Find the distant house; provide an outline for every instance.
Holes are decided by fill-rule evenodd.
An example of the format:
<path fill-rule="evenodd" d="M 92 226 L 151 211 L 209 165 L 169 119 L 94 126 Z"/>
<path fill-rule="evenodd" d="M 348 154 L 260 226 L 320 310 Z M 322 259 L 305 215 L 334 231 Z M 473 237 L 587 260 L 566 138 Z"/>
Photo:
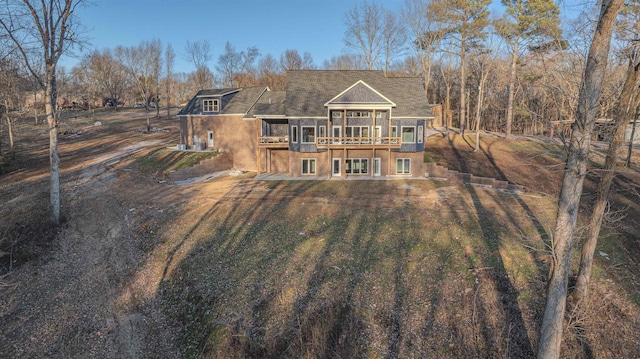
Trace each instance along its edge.
<path fill-rule="evenodd" d="M 266 87 L 201 90 L 178 114 L 181 131 L 181 145 L 194 149 L 213 149 L 232 153 L 235 167 L 259 172 L 282 173 L 294 177 L 311 176 L 320 178 L 367 176 L 424 176 L 423 156 L 426 124 L 434 120 L 425 96 L 421 79 L 410 77 L 385 77 L 382 71 L 346 71 L 304 70 L 288 72 L 286 91 L 271 91 Z"/>

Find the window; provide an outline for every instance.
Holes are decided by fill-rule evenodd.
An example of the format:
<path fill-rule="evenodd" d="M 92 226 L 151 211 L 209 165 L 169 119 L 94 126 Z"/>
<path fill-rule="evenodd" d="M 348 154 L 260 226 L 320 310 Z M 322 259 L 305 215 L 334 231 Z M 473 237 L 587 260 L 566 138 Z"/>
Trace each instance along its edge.
<path fill-rule="evenodd" d="M 314 159 L 302 159 L 302 174 L 305 175 L 312 175 L 316 174 L 316 160 Z"/>
<path fill-rule="evenodd" d="M 376 112 L 376 119 L 378 119 L 382 118 L 382 112 Z"/>
<path fill-rule="evenodd" d="M 368 118 L 369 116 L 369 112 L 367 111 L 347 111 L 346 113 L 346 117 L 351 118 Z"/>
<path fill-rule="evenodd" d="M 338 111 L 333 111 L 332 114 L 332 118 L 342 118 L 342 112 Z"/>
<path fill-rule="evenodd" d="M 368 159 L 347 159 L 345 163 L 345 172 L 348 174 L 368 174 Z"/>
<path fill-rule="evenodd" d="M 316 130 L 315 126 L 302 126 L 302 143 L 315 143 L 315 130 Z"/>
<path fill-rule="evenodd" d="M 219 112 L 219 100 L 217 99 L 207 99 L 203 100 L 203 112 Z"/>
<path fill-rule="evenodd" d="M 318 137 L 327 137 L 326 128 L 326 126 L 319 126 L 319 130 Z"/>
<path fill-rule="evenodd" d="M 347 126 L 345 130 L 346 132 L 346 137 L 369 137 L 369 127 L 367 126 Z"/>
<path fill-rule="evenodd" d="M 291 142 L 293 143 L 297 143 L 298 141 L 298 127 L 294 125 L 291 128 Z"/>
<path fill-rule="evenodd" d="M 402 127 L 402 143 L 415 143 L 415 127 Z"/>
<path fill-rule="evenodd" d="M 423 126 L 419 126 L 418 129 L 418 143 L 423 143 L 424 135 L 424 128 Z"/>
<path fill-rule="evenodd" d="M 398 137 L 397 128 L 397 126 L 392 126 L 391 129 L 391 133 L 390 137 Z"/>
<path fill-rule="evenodd" d="M 399 174 L 410 174 L 410 159 L 404 159 L 400 158 L 396 160 L 396 173 Z"/>

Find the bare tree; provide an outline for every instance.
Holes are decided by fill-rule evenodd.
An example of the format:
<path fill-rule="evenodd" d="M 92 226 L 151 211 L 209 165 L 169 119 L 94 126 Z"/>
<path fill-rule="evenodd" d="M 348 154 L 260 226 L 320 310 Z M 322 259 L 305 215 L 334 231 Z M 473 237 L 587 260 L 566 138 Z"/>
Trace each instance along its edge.
<path fill-rule="evenodd" d="M 281 71 L 281 67 L 277 59 L 270 54 L 266 54 L 268 55 L 263 56 L 258 63 L 258 68 L 259 84 L 268 86 L 271 90 L 284 90 L 285 86 L 286 79 Z"/>
<path fill-rule="evenodd" d="M 378 66 L 380 54 L 383 51 L 384 11 L 383 7 L 373 2 L 369 3 L 365 1 L 360 6 L 356 5 L 346 13 L 344 21 L 346 28 L 344 42 L 346 46 L 362 53 L 368 70 L 372 70 Z"/>
<path fill-rule="evenodd" d="M 209 68 L 209 63 L 213 57 L 210 44 L 206 39 L 205 41 L 192 43 L 188 41 L 185 50 L 185 57 L 187 61 L 193 63 L 196 69 L 195 73 L 195 77 L 197 90 L 211 88 L 214 82 L 214 78 L 213 74 Z"/>
<path fill-rule="evenodd" d="M 359 54 L 344 54 L 337 56 L 333 56 L 328 60 L 324 60 L 322 67 L 327 70 L 364 70 L 367 66 L 363 56 Z"/>
<path fill-rule="evenodd" d="M 541 326 L 537 357 L 542 358 L 559 358 L 563 331 L 563 319 L 565 314 L 568 279 L 571 258 L 575 235 L 579 204 L 589 160 L 590 141 L 598 108 L 601 87 L 608 59 L 610 42 L 618 13 L 625 0 L 607 0 L 602 3 L 597 26 L 588 55 L 578 102 L 577 115 L 570 141 L 562 186 L 558 202 L 558 208 L 552 246 L 552 261 L 550 265 L 545 309 Z"/>
<path fill-rule="evenodd" d="M 428 91 L 430 83 L 433 60 L 434 55 L 438 47 L 443 34 L 440 23 L 436 21 L 434 15 L 428 8 L 429 0 L 405 0 L 404 6 L 402 10 L 402 16 L 413 37 L 412 49 L 416 52 L 420 62 L 424 84 L 425 96 L 428 100 Z"/>
<path fill-rule="evenodd" d="M 157 39 L 152 41 L 143 41 L 140 45 L 126 48 L 122 47 L 116 48 L 116 55 L 125 67 L 129 75 L 133 80 L 140 96 L 142 97 L 146 109 L 147 127 L 147 131 L 151 130 L 149 113 L 150 103 L 155 100 L 157 116 L 159 112 L 157 104 L 158 100 L 160 71 L 161 67 L 162 47 L 160 40 Z"/>
<path fill-rule="evenodd" d="M 60 222 L 60 186 L 59 171 L 60 161 L 58 153 L 57 121 L 56 117 L 57 87 L 56 69 L 60 57 L 70 51 L 71 46 L 79 43 L 81 33 L 77 19 L 74 14 L 78 6 L 83 4 L 83 0 L 51 0 L 47 2 L 43 1 L 39 3 L 27 0 L 20 2 L 13 0 L 2 0 L 3 5 L 0 11 L 0 29 L 5 32 L 24 59 L 26 66 L 39 84 L 45 91 L 45 107 L 49 129 L 50 186 L 51 221 L 57 226 Z M 32 53 L 39 53 L 38 62 L 43 63 L 45 70 L 43 75 L 39 73 L 33 59 Z"/>
<path fill-rule="evenodd" d="M 404 25 L 392 11 L 385 9 L 383 11 L 384 15 L 382 33 L 382 51 L 384 59 L 384 70 L 386 75 L 389 72 L 391 61 L 400 55 L 405 51 L 405 47 L 407 36 Z"/>
<path fill-rule="evenodd" d="M 107 49 L 101 51 L 95 51 L 89 54 L 83 63 L 88 76 L 87 80 L 94 86 L 97 93 L 101 96 L 103 101 L 111 104 L 115 111 L 120 102 L 129 83 L 127 70 L 124 65 L 115 58 L 111 50 Z"/>
<path fill-rule="evenodd" d="M 280 66 L 283 71 L 298 70 L 308 70 L 315 69 L 312 56 L 309 52 L 305 52 L 302 57 L 297 50 L 293 49 L 287 49 L 280 57 Z"/>
<path fill-rule="evenodd" d="M 171 117 L 170 116 L 170 112 L 172 96 L 171 87 L 172 89 L 173 75 L 173 68 L 175 60 L 175 53 L 172 48 L 171 44 L 168 44 L 165 50 L 165 69 L 166 73 L 165 84 L 165 89 L 167 113 L 167 118 Z"/>
<path fill-rule="evenodd" d="M 254 78 L 256 70 L 254 64 L 260 54 L 257 47 L 249 47 L 246 52 L 243 51 L 237 52 L 234 46 L 227 40 L 225 47 L 225 52 L 219 56 L 217 68 L 221 74 L 223 79 L 223 86 L 228 87 L 240 86 L 245 82 L 253 83 L 253 80 L 246 81 L 246 78 Z"/>
<path fill-rule="evenodd" d="M 223 86 L 228 87 L 233 87 L 233 77 L 236 72 L 241 68 L 242 64 L 242 53 L 236 52 L 235 48 L 228 40 L 225 45 L 225 52 L 219 56 L 218 61 L 217 69 L 222 75 Z"/>
<path fill-rule="evenodd" d="M 593 262 L 593 257 L 603 221 L 609 195 L 615 174 L 615 169 L 619 151 L 623 145 L 626 128 L 636 114 L 636 110 L 640 104 L 639 76 L 640 66 L 640 44 L 638 40 L 640 36 L 640 10 L 636 2 L 635 6 L 629 5 L 623 8 L 618 19 L 618 41 L 627 45 L 622 51 L 627 57 L 627 64 L 626 78 L 615 109 L 613 118 L 615 122 L 613 134 L 609 142 L 609 146 L 602 171 L 602 176 L 599 180 L 596 200 L 593 206 L 591 217 L 582 249 L 579 269 L 574 294 L 577 305 L 586 299 Z"/>

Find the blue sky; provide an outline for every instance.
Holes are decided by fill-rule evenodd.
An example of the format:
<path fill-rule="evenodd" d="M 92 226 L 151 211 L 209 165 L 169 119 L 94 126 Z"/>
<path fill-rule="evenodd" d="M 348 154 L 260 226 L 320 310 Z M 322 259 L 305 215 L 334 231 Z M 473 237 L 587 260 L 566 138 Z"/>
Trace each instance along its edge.
<path fill-rule="evenodd" d="M 171 43 L 176 54 L 175 72 L 189 72 L 193 70 L 192 66 L 182 58 L 187 41 L 209 40 L 214 58 L 209 65 L 214 70 L 216 59 L 223 51 L 227 40 L 239 51 L 255 45 L 263 55 L 270 53 L 277 58 L 287 49 L 296 49 L 301 53 L 310 52 L 317 66 L 325 60 L 344 52 L 344 14 L 356 4 L 360 4 L 363 0 L 223 0 L 116 0 L 102 1 L 98 0 L 92 5 L 79 10 L 78 14 L 86 29 L 90 44 L 88 50 L 114 48 L 119 45 L 130 46 L 136 45 L 145 40 L 160 39 L 164 45 Z M 405 0 L 377 0 L 387 9 L 397 10 Z M 59 64 L 70 69 L 79 59 L 63 58 Z M 577 0 L 565 1 L 561 8 L 576 8 L 572 4 Z M 492 11 L 500 8 L 495 4 Z"/>

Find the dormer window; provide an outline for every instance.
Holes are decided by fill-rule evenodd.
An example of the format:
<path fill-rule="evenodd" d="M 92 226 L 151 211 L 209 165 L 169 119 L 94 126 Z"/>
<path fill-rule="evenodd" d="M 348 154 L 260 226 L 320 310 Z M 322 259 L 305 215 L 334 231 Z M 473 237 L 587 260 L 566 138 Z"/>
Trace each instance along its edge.
<path fill-rule="evenodd" d="M 203 100 L 203 112 L 219 112 L 219 100 L 217 99 L 207 99 Z"/>

